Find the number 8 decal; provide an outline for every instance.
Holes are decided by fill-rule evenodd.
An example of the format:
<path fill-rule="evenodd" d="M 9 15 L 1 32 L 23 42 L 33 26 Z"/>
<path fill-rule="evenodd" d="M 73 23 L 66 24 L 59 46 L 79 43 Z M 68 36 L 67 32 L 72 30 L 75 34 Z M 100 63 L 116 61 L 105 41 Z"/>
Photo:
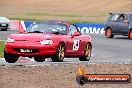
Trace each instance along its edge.
<path fill-rule="evenodd" d="M 79 48 L 79 44 L 80 40 L 74 40 L 73 49 L 73 50 L 77 51 Z"/>

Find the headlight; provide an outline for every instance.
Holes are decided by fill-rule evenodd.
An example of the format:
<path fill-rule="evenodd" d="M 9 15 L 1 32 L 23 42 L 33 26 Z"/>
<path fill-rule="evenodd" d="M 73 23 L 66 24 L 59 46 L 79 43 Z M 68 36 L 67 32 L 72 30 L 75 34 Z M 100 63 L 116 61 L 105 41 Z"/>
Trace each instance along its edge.
<path fill-rule="evenodd" d="M 11 38 L 9 38 L 5 41 L 8 43 L 13 43 L 15 40 Z"/>
<path fill-rule="evenodd" d="M 40 44 L 44 45 L 47 44 L 53 44 L 53 41 L 51 40 L 44 40 L 40 41 Z"/>

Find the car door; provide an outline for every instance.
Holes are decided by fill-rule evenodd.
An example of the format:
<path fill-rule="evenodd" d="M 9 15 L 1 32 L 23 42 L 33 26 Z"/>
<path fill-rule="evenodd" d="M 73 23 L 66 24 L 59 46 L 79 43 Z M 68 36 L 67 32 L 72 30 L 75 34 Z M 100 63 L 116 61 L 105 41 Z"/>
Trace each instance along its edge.
<path fill-rule="evenodd" d="M 68 54 L 72 54 L 72 55 L 78 52 L 80 48 L 81 42 L 79 36 L 72 36 L 74 32 L 78 32 L 78 30 L 74 24 L 72 24 L 69 26 L 69 30 L 67 36 L 68 36 L 67 45 L 67 52 Z"/>
<path fill-rule="evenodd" d="M 124 34 L 128 34 L 129 24 L 129 23 L 128 16 L 126 14 L 122 14 L 122 17 L 120 17 L 120 22 L 118 24 L 119 33 Z M 127 20 L 128 22 L 126 22 Z"/>
<path fill-rule="evenodd" d="M 118 19 L 120 15 L 121 14 L 111 14 L 106 24 L 108 26 L 112 28 L 113 33 L 117 33 L 118 29 L 117 25 L 118 27 Z"/>

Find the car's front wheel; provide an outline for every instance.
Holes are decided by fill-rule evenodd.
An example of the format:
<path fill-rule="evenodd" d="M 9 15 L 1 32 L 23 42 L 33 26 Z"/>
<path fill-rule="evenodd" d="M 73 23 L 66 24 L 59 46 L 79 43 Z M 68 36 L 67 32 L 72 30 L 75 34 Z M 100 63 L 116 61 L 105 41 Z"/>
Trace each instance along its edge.
<path fill-rule="evenodd" d="M 60 43 L 57 48 L 56 51 L 56 55 L 55 56 L 51 58 L 53 62 L 62 62 L 65 56 L 65 45 L 62 43 Z"/>
<path fill-rule="evenodd" d="M 105 36 L 108 38 L 113 38 L 114 36 L 112 32 L 112 29 L 111 28 L 107 28 L 105 31 Z"/>
<path fill-rule="evenodd" d="M 132 39 L 132 29 L 129 33 L 128 37 L 130 38 L 128 39 Z"/>
<path fill-rule="evenodd" d="M 45 61 L 46 58 L 44 57 L 34 57 L 34 60 L 37 62 L 41 62 Z"/>
<path fill-rule="evenodd" d="M 88 43 L 85 48 L 84 52 L 84 56 L 80 57 L 79 58 L 80 61 L 89 61 L 91 57 L 91 53 L 92 47 L 90 43 Z"/>
<path fill-rule="evenodd" d="M 19 56 L 10 54 L 5 51 L 4 52 L 4 57 L 6 62 L 10 63 L 14 63 L 18 60 Z"/>

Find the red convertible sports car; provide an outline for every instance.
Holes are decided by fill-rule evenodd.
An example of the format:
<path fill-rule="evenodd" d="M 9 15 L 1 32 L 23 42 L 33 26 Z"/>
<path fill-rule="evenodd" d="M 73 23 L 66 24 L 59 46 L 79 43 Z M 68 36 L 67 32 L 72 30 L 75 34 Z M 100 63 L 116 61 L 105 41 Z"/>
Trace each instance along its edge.
<path fill-rule="evenodd" d="M 4 57 L 7 63 L 14 63 L 18 60 L 19 56 L 28 57 L 34 57 L 34 60 L 38 62 L 43 62 L 46 58 L 50 58 L 55 62 L 62 62 L 65 56 L 66 57 L 78 57 L 80 61 L 88 61 L 90 60 L 92 47 L 91 41 L 91 37 L 88 35 L 82 35 L 79 31 L 76 25 L 72 23 L 65 22 L 59 21 L 46 21 L 42 22 L 36 22 L 32 24 L 31 25 L 29 28 L 27 28 L 26 32 L 25 32 L 18 34 L 12 34 L 7 37 L 5 45 L 4 53 Z"/>

